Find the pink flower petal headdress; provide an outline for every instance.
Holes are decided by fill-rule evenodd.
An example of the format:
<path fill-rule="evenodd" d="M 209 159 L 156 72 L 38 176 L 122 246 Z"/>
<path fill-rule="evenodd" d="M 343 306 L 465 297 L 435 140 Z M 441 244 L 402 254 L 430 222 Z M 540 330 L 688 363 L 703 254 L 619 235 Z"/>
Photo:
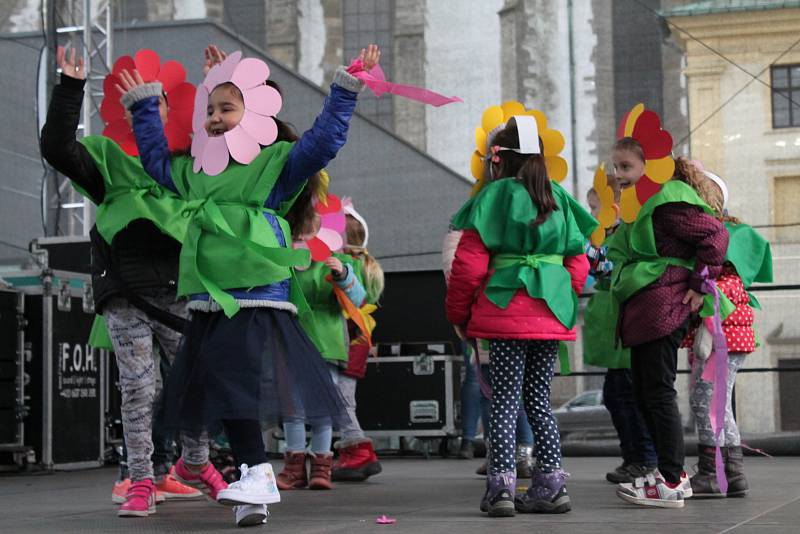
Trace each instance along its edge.
<path fill-rule="evenodd" d="M 320 229 L 314 236 L 307 240 L 294 243 L 295 248 L 305 248 L 309 249 L 313 261 L 323 261 L 331 256 L 333 252 L 340 250 L 344 245 L 343 233 L 346 227 L 345 213 L 341 200 L 335 195 L 327 192 L 325 203 L 315 196 L 312 201 L 315 211 L 320 217 Z"/>
<path fill-rule="evenodd" d="M 217 175 L 227 167 L 230 157 L 242 164 L 249 164 L 259 153 L 262 145 L 272 144 L 277 138 L 277 125 L 273 117 L 282 107 L 282 98 L 276 89 L 265 84 L 270 72 L 266 63 L 259 59 L 253 58 L 241 59 L 242 53 L 238 51 L 230 54 L 221 64 L 213 66 L 197 89 L 192 122 L 194 135 L 191 148 L 191 154 L 195 159 L 193 168 L 196 173 L 202 171 L 209 175 Z M 239 124 L 219 137 L 210 137 L 205 128 L 209 96 L 216 87 L 225 83 L 232 83 L 240 90 L 243 96 L 245 111 Z"/>

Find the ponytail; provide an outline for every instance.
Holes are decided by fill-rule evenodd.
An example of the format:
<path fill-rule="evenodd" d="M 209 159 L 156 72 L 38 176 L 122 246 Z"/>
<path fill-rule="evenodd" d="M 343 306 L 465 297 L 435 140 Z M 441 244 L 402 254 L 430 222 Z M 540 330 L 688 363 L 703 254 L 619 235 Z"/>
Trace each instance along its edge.
<path fill-rule="evenodd" d="M 675 158 L 675 172 L 673 179 L 679 180 L 687 184 L 693 188 L 704 202 L 712 209 L 717 217 L 721 219 L 724 213 L 723 206 L 723 200 L 721 192 L 717 186 L 706 177 L 704 173 L 685 157 Z"/>
<path fill-rule="evenodd" d="M 369 254 L 366 248 L 348 246 L 349 252 L 356 258 L 362 261 L 363 265 L 363 269 L 364 287 L 367 294 L 367 301 L 371 303 L 377 303 L 383 292 L 385 284 L 385 279 L 383 270 L 379 263 L 373 256 Z"/>

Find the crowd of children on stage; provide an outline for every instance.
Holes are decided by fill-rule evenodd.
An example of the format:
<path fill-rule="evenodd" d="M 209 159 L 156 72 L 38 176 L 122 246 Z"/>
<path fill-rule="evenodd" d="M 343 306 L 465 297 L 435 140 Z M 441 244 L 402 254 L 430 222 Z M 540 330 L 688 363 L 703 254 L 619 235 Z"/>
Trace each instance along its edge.
<path fill-rule="evenodd" d="M 345 143 L 359 93 L 379 69 L 380 50 L 370 44 L 351 65 L 337 70 L 320 114 L 302 136 L 277 117 L 284 97 L 264 61 L 225 53 L 212 45 L 205 50 L 205 80 L 195 88 L 185 82 L 182 67 L 145 51 L 117 63 L 105 83 L 106 135 L 75 139 L 86 74 L 81 62 L 59 49 L 61 83 L 56 87 L 42 134 L 42 154 L 99 207 L 92 242 L 95 287 L 102 288 L 94 339 L 106 337 L 118 360 L 127 461 L 112 494 L 122 516 L 148 516 L 162 499 L 205 496 L 233 508 L 237 526 L 262 525 L 283 490 L 332 488 L 332 480 L 362 481 L 381 471 L 381 465 L 355 414 L 356 383 L 364 376 L 374 322 L 370 315 L 383 290 L 383 272 L 367 250 L 369 227 L 349 199 L 339 199 L 325 168 Z M 507 114 L 479 137 L 473 194 L 453 217 L 445 243 L 446 315 L 463 341 L 467 373 L 462 457 L 470 457 L 480 411 L 487 445 L 486 486 L 479 509 L 496 518 L 521 513 L 563 513 L 571 510 L 558 426 L 549 399 L 558 358 L 566 366 L 564 342 L 575 341 L 579 297 L 591 275 L 592 292 L 583 321 L 585 363 L 607 369 L 602 395 L 618 434 L 623 464 L 607 475 L 620 498 L 637 505 L 680 508 L 687 497 L 745 496 L 749 488 L 743 472 L 741 442 L 730 404 L 736 373 L 754 347 L 752 282 L 771 281 L 769 246 L 753 229 L 727 214 L 727 184 L 696 161 L 672 157 L 672 140 L 656 115 L 639 104 L 624 116 L 610 156 L 614 172 L 599 170 L 585 210 L 557 181 L 566 175 L 556 133 L 540 112 L 505 103 Z M 675 394 L 679 347 L 689 347 L 692 370 L 691 408 L 698 426 L 699 467 L 691 479 L 685 472 L 683 430 Z M 224 430 L 241 478 L 228 484 L 209 460 L 208 438 Z M 261 429 L 281 424 L 287 444 L 282 471 L 275 475 L 268 460 Z M 178 436 L 182 455 L 171 468 L 167 452 L 173 435 Z M 163 378 L 154 355 L 154 338 L 161 350 Z M 525 492 L 517 492 L 517 477 L 531 479 Z M 430 104 L 452 102 L 420 96 Z"/>

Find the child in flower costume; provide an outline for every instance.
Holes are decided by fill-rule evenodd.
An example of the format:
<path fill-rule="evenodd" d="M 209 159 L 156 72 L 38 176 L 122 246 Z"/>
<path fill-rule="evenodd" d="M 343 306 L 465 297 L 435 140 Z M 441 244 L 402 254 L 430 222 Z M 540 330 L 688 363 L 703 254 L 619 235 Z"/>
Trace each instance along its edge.
<path fill-rule="evenodd" d="M 619 497 L 633 504 L 673 508 L 682 507 L 684 498 L 691 496 L 691 485 L 683 467 L 684 456 L 683 431 L 674 387 L 677 365 L 677 350 L 687 330 L 690 316 L 702 307 L 705 296 L 716 292 L 710 283 L 720 273 L 728 241 L 728 234 L 698 193 L 703 180 L 686 159 L 673 160 L 670 154 L 672 143 L 669 133 L 661 129 L 659 117 L 639 104 L 623 117 L 612 155 L 616 174 L 622 188 L 620 212 L 624 223 L 611 237 L 609 243 L 609 258 L 614 264 L 611 287 L 612 296 L 619 307 L 618 330 L 623 346 L 630 347 L 634 394 L 656 447 L 659 469 L 632 483 L 621 483 L 617 491 Z"/>
<path fill-rule="evenodd" d="M 694 497 L 745 497 L 750 489 L 744 474 L 741 439 L 732 409 L 732 395 L 737 372 L 744 363 L 747 355 L 756 349 L 756 335 L 753 328 L 754 310 L 760 309 L 759 302 L 747 291 L 753 282 L 772 283 L 772 263 L 769 243 L 750 226 L 727 214 L 728 192 L 726 184 L 719 176 L 704 170 L 698 161 L 692 163 L 706 176 L 710 189 L 708 204 L 725 226 L 730 237 L 722 271 L 716 280 L 717 286 L 736 308 L 721 323 L 728 351 L 727 366 L 727 379 L 724 384 L 716 381 L 709 371 L 713 370 L 714 358 L 710 353 L 712 335 L 708 326 L 709 318 L 699 318 L 693 322 L 683 346 L 689 348 L 693 382 L 689 402 L 696 421 L 698 440 L 698 472 L 690 478 Z M 724 405 L 724 416 L 717 412 L 716 417 L 724 421 L 720 445 L 727 488 L 724 492 L 717 479 L 716 464 L 716 451 L 717 441 L 711 413 Z M 720 399 L 715 399 L 717 386 L 725 390 Z M 714 401 L 721 402 L 719 408 Z"/>
<path fill-rule="evenodd" d="M 90 343 L 98 347 L 96 332 L 103 332 L 107 344 L 103 346 L 114 351 L 120 373 L 121 406 L 126 462 L 121 462 L 119 477 L 112 491 L 112 501 L 122 505 L 117 514 L 126 517 L 144 517 L 154 512 L 156 500 L 200 496 L 198 491 L 180 484 L 170 473 L 173 437 L 165 431 L 154 409 L 154 400 L 159 397 L 160 373 L 164 380 L 178 349 L 182 326 L 188 313 L 186 299 L 176 299 L 180 231 L 163 234 L 171 210 L 179 210 L 180 200 L 168 192 L 153 198 L 149 217 L 140 217 L 136 208 L 155 188 L 138 160 L 129 119 L 119 103 L 119 94 L 112 90 L 118 73 L 127 66 L 138 66 L 148 80 L 163 80 L 164 93 L 159 95 L 159 109 L 169 132 L 170 148 L 177 150 L 189 148 L 190 119 L 194 87 L 185 82 L 184 68 L 176 61 L 162 62 L 154 51 L 140 50 L 134 57 L 124 56 L 116 61 L 104 84 L 106 94 L 100 109 L 107 126 L 103 136 L 89 136 L 77 141 L 75 136 L 84 94 L 85 73 L 81 60 L 76 63 L 74 48 L 68 60 L 64 47 L 60 47 L 56 56 L 62 72 L 60 84 L 55 87 L 41 139 L 42 155 L 60 172 L 72 180 L 75 187 L 89 200 L 97 205 L 96 224 L 91 231 L 92 280 L 97 316 Z M 204 467 L 205 490 L 212 493 L 227 486 L 209 462 L 207 441 L 183 435 L 183 457 L 192 463 Z M 156 343 L 161 348 L 161 366 L 156 365 Z"/>
<path fill-rule="evenodd" d="M 308 268 L 298 268 L 296 275 L 298 285 L 308 304 L 308 310 L 299 314 L 300 324 L 327 363 L 334 382 L 338 382 L 342 370 L 347 367 L 349 342 L 344 311 L 355 312 L 364 303 L 366 293 L 360 278 L 361 273 L 350 256 L 335 252 L 341 250 L 344 243 L 342 236 L 346 226 L 345 216 L 340 198 L 327 192 L 328 174 L 322 171 L 308 182 L 287 216 L 296 248 L 310 248 L 312 262 Z M 311 454 L 306 454 L 305 419 L 298 417 L 285 417 L 283 423 L 286 445 L 284 469 L 277 476 L 278 489 L 287 490 L 308 486 L 312 489 L 331 489 L 332 449 L 332 420 L 311 421 Z M 311 465 L 310 477 L 306 469 L 307 459 Z M 354 412 L 349 415 L 351 422 L 355 416 Z"/>
<path fill-rule="evenodd" d="M 654 446 L 641 413 L 637 407 L 634 399 L 630 366 L 630 349 L 619 346 L 616 339 L 617 308 L 610 291 L 613 263 L 607 259 L 608 247 L 602 243 L 619 227 L 619 199 L 620 191 L 614 175 L 607 175 L 602 164 L 595 171 L 594 186 L 586 195 L 592 214 L 600 223 L 587 246 L 587 256 L 590 266 L 590 273 L 594 278 L 593 293 L 586 305 L 582 332 L 584 363 L 607 369 L 603 385 L 603 400 L 619 438 L 623 464 L 606 474 L 606 480 L 616 484 L 626 482 L 630 483 L 656 468 L 657 460 Z"/>
<path fill-rule="evenodd" d="M 491 409 L 491 456 L 486 490 L 480 508 L 491 516 L 512 516 L 515 510 L 522 512 L 564 513 L 572 508 L 565 486 L 566 473 L 562 470 L 558 428 L 549 403 L 549 392 L 560 340 L 574 340 L 578 293 L 584 284 L 588 270 L 584 249 L 585 240 L 597 223 L 559 184 L 550 181 L 538 131 L 544 130 L 533 115 L 516 116 L 494 135 L 488 153 L 493 179 L 453 217 L 453 226 L 463 231 L 452 267 L 446 301 L 447 318 L 466 337 L 488 339 L 490 344 L 490 370 L 493 393 Z M 516 475 L 513 433 L 520 396 L 524 396 L 528 416 L 535 435 L 537 465 L 528 492 L 515 502 Z"/>
<path fill-rule="evenodd" d="M 290 249 L 291 233 L 284 217 L 308 179 L 323 168 L 343 145 L 362 83 L 356 72 L 368 71 L 378 62 L 379 50 L 372 44 L 355 67 L 338 69 L 322 112 L 312 128 L 293 143 L 279 139 L 280 126 L 272 116 L 280 110 L 282 99 L 276 88 L 265 83 L 270 71 L 264 62 L 234 53 L 210 71 L 198 89 L 193 118 L 192 156 L 170 157 L 156 111 L 158 86 L 142 83 L 135 73 L 123 75 L 124 104 L 132 111 L 137 142 L 144 168 L 162 187 L 177 192 L 184 205 L 174 216 L 185 221 L 178 294 L 190 296 L 191 317 L 167 393 L 183 428 L 198 430 L 222 421 L 236 461 L 242 464 L 242 479 L 217 494 L 218 502 L 234 505 L 237 525 L 258 524 L 266 520 L 266 504 L 278 502 L 280 497 L 261 437 L 261 422 L 274 423 L 284 417 L 302 417 L 310 421 L 345 418 L 343 402 L 318 351 L 293 315 L 308 308 L 293 280 L 293 268 L 308 265 L 308 251 Z M 178 465 L 189 480 L 195 476 L 190 466 Z"/>

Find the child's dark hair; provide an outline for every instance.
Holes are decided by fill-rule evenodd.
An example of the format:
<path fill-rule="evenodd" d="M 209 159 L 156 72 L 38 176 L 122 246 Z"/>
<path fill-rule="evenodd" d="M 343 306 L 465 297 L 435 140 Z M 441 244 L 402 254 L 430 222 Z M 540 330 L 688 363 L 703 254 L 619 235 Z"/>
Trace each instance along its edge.
<path fill-rule="evenodd" d="M 525 187 L 537 209 L 538 215 L 532 223 L 535 227 L 542 224 L 557 207 L 552 191 L 551 183 L 548 175 L 543 154 L 520 154 L 513 151 L 507 150 L 496 153 L 500 159 L 497 177 L 513 177 L 520 181 Z M 519 137 L 516 122 L 512 120 L 503 129 L 494 136 L 491 144 L 507 148 L 519 148 Z M 541 140 L 539 140 L 541 150 L 542 146 Z"/>
<path fill-rule="evenodd" d="M 315 173 L 307 182 L 303 189 L 286 215 L 285 219 L 289 224 L 291 231 L 292 240 L 299 240 L 301 236 L 309 234 L 313 232 L 313 226 L 315 215 L 315 211 L 313 203 L 313 197 L 320 187 L 321 179 L 319 173 Z"/>

